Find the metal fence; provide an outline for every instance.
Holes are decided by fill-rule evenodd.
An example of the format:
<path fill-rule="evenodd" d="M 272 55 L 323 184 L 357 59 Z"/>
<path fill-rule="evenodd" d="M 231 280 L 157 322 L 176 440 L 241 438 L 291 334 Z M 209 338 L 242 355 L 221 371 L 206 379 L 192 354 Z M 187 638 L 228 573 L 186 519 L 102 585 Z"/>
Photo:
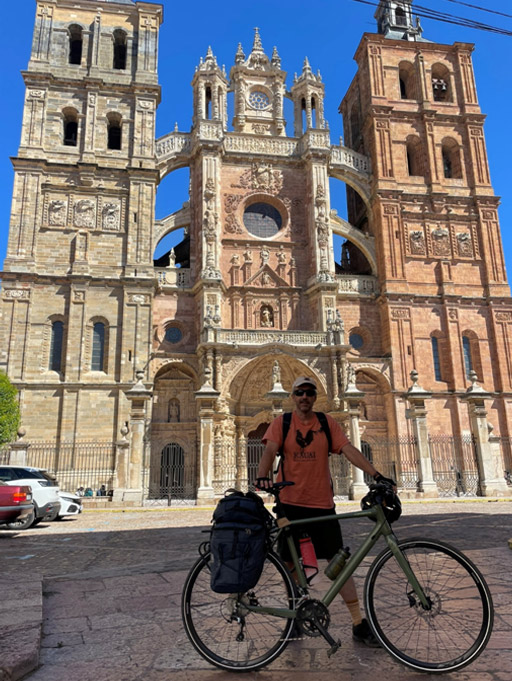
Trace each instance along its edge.
<path fill-rule="evenodd" d="M 503 463 L 503 470 L 505 479 L 508 485 L 512 485 L 512 437 L 508 436 L 502 436 L 498 438 L 499 440 L 500 447 Z"/>
<path fill-rule="evenodd" d="M 150 458 L 151 445 L 148 441 L 145 451 L 143 470 L 143 504 L 147 506 L 194 505 L 197 494 L 197 478 L 196 451 L 187 452 L 177 443 L 172 442 L 167 444 L 160 453 Z"/>
<path fill-rule="evenodd" d="M 111 491 L 113 487 L 115 468 L 115 444 L 111 442 L 32 442 L 27 450 L 26 460 L 28 465 L 45 469 L 57 477 L 61 489 L 74 492 L 77 488 L 82 487 L 86 490 L 91 490 L 93 496 L 104 484 L 106 491 Z"/>
<path fill-rule="evenodd" d="M 361 442 L 361 450 L 366 457 L 383 476 L 389 477 L 397 482 L 398 488 L 419 490 L 421 477 L 418 462 L 416 440 L 413 436 L 401 436 L 394 439 L 382 439 L 374 438 Z M 366 483 L 374 482 L 369 476 L 365 475 Z"/>
<path fill-rule="evenodd" d="M 480 485 L 480 477 L 477 460 L 474 439 L 472 435 L 455 436 L 449 435 L 429 435 L 429 446 L 432 463 L 433 477 L 438 487 L 439 495 L 443 497 L 456 496 L 475 496 L 481 494 Z"/>

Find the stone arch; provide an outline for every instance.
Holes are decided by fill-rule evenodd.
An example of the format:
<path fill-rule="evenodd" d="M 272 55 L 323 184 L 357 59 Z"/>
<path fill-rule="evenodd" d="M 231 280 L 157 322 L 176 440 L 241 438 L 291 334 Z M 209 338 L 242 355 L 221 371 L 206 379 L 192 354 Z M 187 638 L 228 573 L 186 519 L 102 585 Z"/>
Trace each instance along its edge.
<path fill-rule="evenodd" d="M 364 365 L 356 366 L 356 387 L 364 393 L 361 404 L 361 417 L 362 437 L 366 440 L 373 438 L 380 439 L 387 439 L 396 437 L 394 412 L 395 408 L 389 380 L 378 368 Z"/>
<path fill-rule="evenodd" d="M 357 229 L 344 219 L 338 216 L 331 216 L 330 221 L 332 232 L 346 239 L 352 243 L 363 253 L 371 268 L 371 273 L 376 276 L 377 274 L 377 262 L 374 242 L 373 238 Z"/>

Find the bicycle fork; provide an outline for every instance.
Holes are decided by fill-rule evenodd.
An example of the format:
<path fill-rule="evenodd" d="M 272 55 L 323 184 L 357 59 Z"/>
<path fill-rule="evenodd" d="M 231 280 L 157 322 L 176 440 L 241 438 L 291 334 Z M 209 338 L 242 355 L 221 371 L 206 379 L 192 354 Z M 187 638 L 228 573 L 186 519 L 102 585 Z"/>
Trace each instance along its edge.
<path fill-rule="evenodd" d="M 413 607 L 418 604 L 413 595 L 415 594 L 419 601 L 423 610 L 431 610 L 432 606 L 432 601 L 425 593 L 424 589 L 417 579 L 406 556 L 401 550 L 392 531 L 390 534 L 385 536 L 386 543 L 405 575 L 412 589 L 407 592 L 410 606 Z"/>

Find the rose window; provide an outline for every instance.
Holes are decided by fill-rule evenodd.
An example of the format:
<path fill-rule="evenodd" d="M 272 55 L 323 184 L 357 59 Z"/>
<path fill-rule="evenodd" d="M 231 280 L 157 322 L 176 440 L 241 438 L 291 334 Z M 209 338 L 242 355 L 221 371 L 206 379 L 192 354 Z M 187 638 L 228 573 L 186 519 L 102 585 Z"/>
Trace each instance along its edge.
<path fill-rule="evenodd" d="M 249 103 L 252 108 L 258 110 L 263 110 L 269 107 L 270 103 L 269 97 L 263 92 L 254 90 L 250 93 L 249 98 Z"/>

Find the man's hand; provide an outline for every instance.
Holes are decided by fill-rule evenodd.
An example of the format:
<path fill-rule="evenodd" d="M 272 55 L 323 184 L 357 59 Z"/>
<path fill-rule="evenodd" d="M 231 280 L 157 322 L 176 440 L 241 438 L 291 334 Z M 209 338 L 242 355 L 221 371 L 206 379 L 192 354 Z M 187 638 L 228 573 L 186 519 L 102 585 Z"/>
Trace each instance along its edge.
<path fill-rule="evenodd" d="M 273 482 L 270 478 L 266 477 L 258 477 L 256 480 L 255 486 L 259 489 L 263 490 L 267 490 L 271 488 L 273 484 Z"/>
<path fill-rule="evenodd" d="M 373 477 L 376 483 L 386 483 L 393 487 L 393 491 L 396 492 L 397 488 L 396 482 L 390 478 L 388 478 L 377 472 Z"/>

